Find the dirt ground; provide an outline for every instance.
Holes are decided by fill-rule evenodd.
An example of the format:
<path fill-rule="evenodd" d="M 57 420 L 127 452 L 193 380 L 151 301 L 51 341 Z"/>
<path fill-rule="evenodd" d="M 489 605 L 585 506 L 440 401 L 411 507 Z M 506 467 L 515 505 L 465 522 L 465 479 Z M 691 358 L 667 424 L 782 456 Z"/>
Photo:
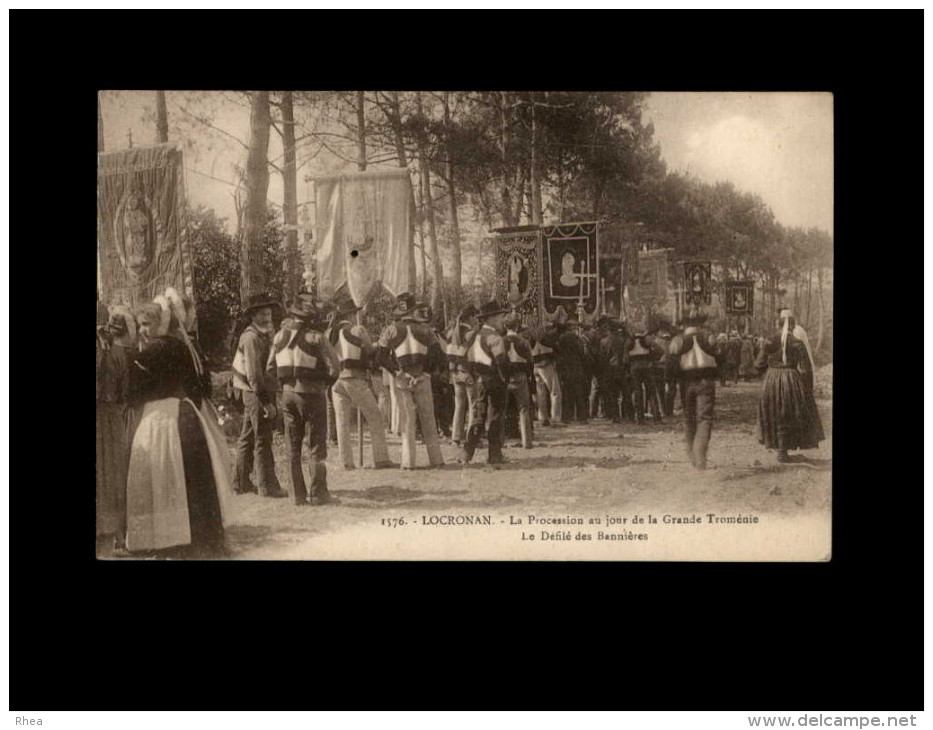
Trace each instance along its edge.
<path fill-rule="evenodd" d="M 485 466 L 485 451 L 478 451 L 474 463 L 466 467 L 456 464 L 456 447 L 443 443 L 446 466 L 441 470 L 343 470 L 338 465 L 336 447 L 329 447 L 328 486 L 341 503 L 320 507 L 297 507 L 288 499 L 265 499 L 252 494 L 235 496 L 236 511 L 226 528 L 229 556 L 234 559 L 551 559 L 820 560 L 829 558 L 831 495 L 831 399 L 818 401 L 827 439 L 817 451 L 799 452 L 795 464 L 777 464 L 775 455 L 756 442 L 758 383 L 742 383 L 718 388 L 708 471 L 698 472 L 688 463 L 682 441 L 681 413 L 659 424 L 615 426 L 601 419 L 557 429 L 536 426 L 534 449 L 507 448 L 509 463 L 497 469 Z M 282 434 L 275 434 L 276 471 L 283 488 L 289 488 Z M 398 462 L 400 449 L 398 437 L 389 437 L 390 456 Z M 427 464 L 425 449 L 419 444 L 418 464 Z M 744 518 L 746 522 L 713 522 L 723 517 Z M 372 461 L 367 435 L 365 447 L 366 465 Z M 582 519 L 583 525 L 547 521 Z M 599 539 L 598 534 L 623 535 L 617 539 Z M 472 519 L 490 524 L 456 524 Z"/>

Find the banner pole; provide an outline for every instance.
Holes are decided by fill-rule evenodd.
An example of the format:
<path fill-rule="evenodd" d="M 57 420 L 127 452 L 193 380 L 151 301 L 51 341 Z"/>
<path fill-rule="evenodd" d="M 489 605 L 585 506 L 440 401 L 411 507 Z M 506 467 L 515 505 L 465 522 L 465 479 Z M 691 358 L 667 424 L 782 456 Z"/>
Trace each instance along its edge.
<path fill-rule="evenodd" d="M 362 413 L 360 408 L 357 406 L 357 431 L 358 435 L 360 468 L 364 467 L 363 428 Z M 362 308 L 356 312 L 357 325 L 362 325 Z"/>

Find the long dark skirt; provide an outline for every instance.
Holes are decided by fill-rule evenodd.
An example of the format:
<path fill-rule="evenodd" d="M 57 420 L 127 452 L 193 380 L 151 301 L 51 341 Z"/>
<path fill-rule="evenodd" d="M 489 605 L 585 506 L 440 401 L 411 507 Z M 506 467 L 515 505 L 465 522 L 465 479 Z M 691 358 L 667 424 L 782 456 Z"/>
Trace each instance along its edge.
<path fill-rule="evenodd" d="M 759 402 L 758 421 L 759 442 L 770 449 L 787 450 L 818 448 L 818 443 L 825 439 L 823 429 L 814 398 L 805 388 L 800 374 L 795 368 L 779 368 L 769 367 L 764 378 Z"/>
<path fill-rule="evenodd" d="M 191 545 L 195 548 L 217 549 L 223 545 L 224 535 L 222 517 L 208 445 L 198 416 L 189 402 L 182 400 L 179 409 L 178 424 L 181 443 L 186 486 L 191 538 Z"/>

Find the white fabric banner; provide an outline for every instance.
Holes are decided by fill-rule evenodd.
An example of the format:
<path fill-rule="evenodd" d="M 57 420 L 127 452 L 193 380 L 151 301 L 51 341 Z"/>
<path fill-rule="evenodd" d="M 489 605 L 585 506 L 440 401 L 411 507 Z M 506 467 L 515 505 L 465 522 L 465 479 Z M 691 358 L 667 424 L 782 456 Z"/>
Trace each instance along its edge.
<path fill-rule="evenodd" d="M 379 282 L 394 296 L 411 289 L 410 272 L 411 247 L 409 237 L 410 221 L 411 185 L 407 169 L 361 173 L 316 180 L 316 221 L 318 290 L 320 297 L 329 298 L 345 283 L 357 307 L 365 305 Z"/>

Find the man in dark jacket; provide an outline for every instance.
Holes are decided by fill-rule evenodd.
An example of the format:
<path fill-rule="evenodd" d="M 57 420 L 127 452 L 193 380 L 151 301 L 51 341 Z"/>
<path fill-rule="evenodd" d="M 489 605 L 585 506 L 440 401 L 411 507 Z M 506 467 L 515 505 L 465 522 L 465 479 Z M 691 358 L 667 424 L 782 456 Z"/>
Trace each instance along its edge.
<path fill-rule="evenodd" d="M 621 416 L 619 399 L 627 358 L 626 342 L 620 335 L 617 323 L 607 317 L 601 317 L 600 322 L 600 327 L 604 334 L 599 342 L 597 360 L 597 379 L 604 417 L 608 419 L 613 423 L 621 423 Z"/>
<path fill-rule="evenodd" d="M 644 423 L 646 407 L 656 422 L 661 422 L 661 415 L 658 406 L 655 384 L 653 363 L 658 359 L 659 355 L 649 332 L 642 330 L 634 335 L 628 349 L 629 367 L 632 387 L 634 391 L 634 406 L 636 423 Z"/>
<path fill-rule="evenodd" d="M 532 432 L 529 402 L 529 390 L 533 364 L 530 344 L 518 332 L 521 326 L 521 317 L 517 314 L 509 314 L 503 322 L 507 332 L 504 339 L 506 350 L 511 365 L 507 386 L 508 392 L 513 396 L 518 417 L 520 434 L 523 448 L 528 449 L 532 448 Z"/>
<path fill-rule="evenodd" d="M 242 394 L 244 408 L 243 425 L 237 447 L 234 490 L 238 493 L 257 491 L 249 480 L 255 461 L 258 466 L 258 492 L 261 496 L 280 498 L 286 496 L 276 477 L 272 449 L 272 421 L 276 415 L 276 395 L 279 386 L 275 374 L 266 370 L 273 338 L 272 307 L 278 305 L 267 293 L 250 295 L 244 315 L 250 322 L 240 336 L 233 362 L 233 384 Z"/>
<path fill-rule="evenodd" d="M 537 400 L 538 418 L 543 427 L 559 423 L 562 418 L 562 388 L 556 366 L 559 349 L 559 340 L 565 326 L 566 310 L 559 309 L 554 320 L 534 333 L 530 341 Z"/>
<path fill-rule="evenodd" d="M 562 415 L 564 424 L 573 421 L 584 423 L 588 422 L 588 403 L 589 385 L 585 380 L 585 370 L 584 361 L 586 357 L 585 344 L 580 336 L 573 330 L 580 325 L 572 320 L 570 328 L 564 331 L 558 340 L 559 352 L 557 359 L 557 369 L 563 393 Z"/>
<path fill-rule="evenodd" d="M 502 453 L 502 419 L 507 395 L 506 384 L 511 369 L 504 339 L 497 331 L 501 328 L 502 316 L 507 310 L 494 301 L 482 305 L 477 317 L 481 324 L 472 341 L 467 355 L 471 371 L 476 382 L 476 396 L 467 438 L 460 454 L 460 461 L 465 464 L 470 462 L 488 421 L 487 439 L 488 443 L 487 464 L 494 465 L 506 463 Z"/>

